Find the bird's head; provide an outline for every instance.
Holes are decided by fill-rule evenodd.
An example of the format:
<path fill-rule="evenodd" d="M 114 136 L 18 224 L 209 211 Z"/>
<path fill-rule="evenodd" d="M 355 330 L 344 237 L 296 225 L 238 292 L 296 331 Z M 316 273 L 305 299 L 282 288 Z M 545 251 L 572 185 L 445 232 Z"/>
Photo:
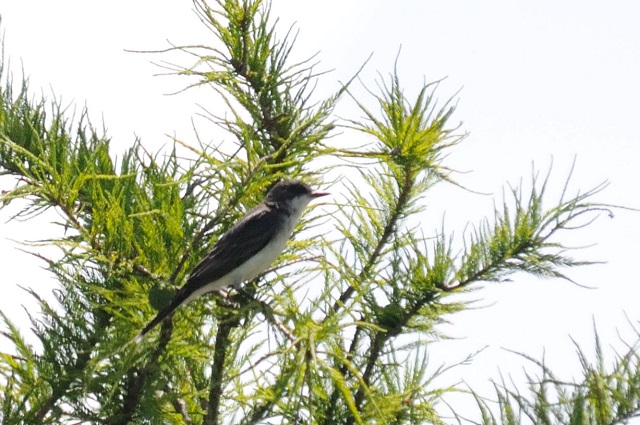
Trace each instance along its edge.
<path fill-rule="evenodd" d="M 328 195 L 330 193 L 313 191 L 309 185 L 297 180 L 282 180 L 275 185 L 268 193 L 265 201 L 268 203 L 274 203 L 292 210 L 300 210 L 307 206 L 312 199 Z"/>

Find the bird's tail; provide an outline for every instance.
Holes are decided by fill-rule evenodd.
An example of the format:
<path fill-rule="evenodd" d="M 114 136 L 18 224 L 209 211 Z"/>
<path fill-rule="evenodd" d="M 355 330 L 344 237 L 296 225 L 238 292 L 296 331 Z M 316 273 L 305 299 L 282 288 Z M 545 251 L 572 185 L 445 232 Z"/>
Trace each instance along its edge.
<path fill-rule="evenodd" d="M 186 294 L 181 289 L 174 297 L 169 304 L 156 315 L 153 320 L 146 325 L 135 338 L 134 341 L 137 344 L 141 342 L 145 337 L 153 328 L 172 315 L 174 311 L 184 304 L 189 301 L 191 297 L 187 294 Z"/>
<path fill-rule="evenodd" d="M 160 323 L 172 313 L 174 309 L 169 310 L 165 309 L 160 312 L 156 316 L 153 320 L 142 329 L 135 338 L 134 341 L 138 345 L 144 338 L 154 327 Z"/>

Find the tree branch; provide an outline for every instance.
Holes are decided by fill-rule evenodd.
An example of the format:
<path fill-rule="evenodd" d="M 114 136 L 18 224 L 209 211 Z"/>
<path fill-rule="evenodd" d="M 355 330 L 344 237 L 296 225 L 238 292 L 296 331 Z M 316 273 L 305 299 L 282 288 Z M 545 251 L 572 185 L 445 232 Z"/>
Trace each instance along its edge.
<path fill-rule="evenodd" d="M 358 276 L 358 281 L 363 281 L 369 278 L 370 274 L 377 262 L 384 246 L 386 246 L 396 229 L 401 216 L 402 216 L 410 200 L 410 195 L 413 188 L 414 178 L 411 165 L 407 165 L 404 170 L 404 180 L 394 210 L 385 226 L 378 243 L 371 254 L 366 264 Z M 333 305 L 330 313 L 334 314 L 353 296 L 355 289 L 351 284 L 340 296 Z"/>
<path fill-rule="evenodd" d="M 239 315 L 232 312 L 226 313 L 221 317 L 220 316 L 214 349 L 214 355 L 211 370 L 211 374 L 209 395 L 207 405 L 207 412 L 203 424 L 206 425 L 219 425 L 219 415 L 220 400 L 223 390 L 223 380 L 227 351 L 231 343 L 229 336 L 232 329 L 238 326 L 240 319 Z"/>
<path fill-rule="evenodd" d="M 126 425 L 131 422 L 138 409 L 140 402 L 145 391 L 145 387 L 150 377 L 155 373 L 159 366 L 159 361 L 160 357 L 165 351 L 173 329 L 172 321 L 168 320 L 162 324 L 159 342 L 144 366 L 137 371 L 133 368 L 128 371 L 125 387 L 125 393 L 123 397 L 124 402 L 121 411 L 108 420 L 108 425 Z"/>

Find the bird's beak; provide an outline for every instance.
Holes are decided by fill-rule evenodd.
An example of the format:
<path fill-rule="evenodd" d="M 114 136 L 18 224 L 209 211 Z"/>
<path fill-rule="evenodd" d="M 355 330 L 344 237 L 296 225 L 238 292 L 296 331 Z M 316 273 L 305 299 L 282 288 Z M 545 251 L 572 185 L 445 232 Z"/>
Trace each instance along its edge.
<path fill-rule="evenodd" d="M 331 194 L 328 192 L 314 192 L 311 194 L 312 198 L 316 198 L 328 195 Z"/>

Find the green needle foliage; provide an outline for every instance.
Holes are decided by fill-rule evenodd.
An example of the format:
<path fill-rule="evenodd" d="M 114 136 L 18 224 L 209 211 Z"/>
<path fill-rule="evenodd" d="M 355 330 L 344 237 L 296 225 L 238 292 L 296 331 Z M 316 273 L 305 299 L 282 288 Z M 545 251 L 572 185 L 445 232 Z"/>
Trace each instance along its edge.
<path fill-rule="evenodd" d="M 582 378 L 575 380 L 563 380 L 542 361 L 520 354 L 526 359 L 536 366 L 540 371 L 538 376 L 527 373 L 528 386 L 525 392 L 502 381 L 494 384 L 497 403 L 493 404 L 482 397 L 474 395 L 483 417 L 479 423 L 488 425 L 503 424 L 550 424 L 597 425 L 634 423 L 631 419 L 640 417 L 640 349 L 637 344 L 627 346 L 627 351 L 621 354 L 616 353 L 611 366 L 607 367 L 601 341 L 595 330 L 595 362 L 591 361 L 581 348 L 576 344 L 576 354 L 582 369 Z M 640 332 L 634 328 L 636 336 L 640 339 Z M 458 417 L 460 423 L 464 422 L 462 418 Z"/>
<path fill-rule="evenodd" d="M 172 72 L 190 78 L 189 86 L 208 86 L 224 99 L 227 109 L 208 117 L 229 133 L 230 142 L 175 141 L 169 149 L 151 153 L 138 141 L 117 157 L 111 150 L 109 138 L 90 125 L 86 110 L 74 118 L 59 103 L 33 99 L 26 81 L 16 85 L 2 68 L 4 85 L 0 92 L 0 176 L 11 187 L 0 195 L 2 207 L 21 199 L 22 210 L 13 218 L 31 221 L 47 209 L 59 213 L 59 236 L 39 243 L 59 248 L 59 256 L 48 258 L 29 247 L 59 283 L 50 302 L 39 287 L 26 289 L 41 308 L 29 314 L 33 335 L 24 335 L 6 314 L 1 314 L 4 335 L 14 352 L 0 353 L 1 418 L 4 423 L 187 424 L 373 424 L 447 423 L 436 409 L 455 387 L 437 388 L 433 381 L 448 368 L 430 369 L 427 344 L 437 336 L 439 324 L 467 306 L 447 297 L 467 290 L 475 283 L 505 281 L 518 272 L 565 279 L 565 269 L 589 263 L 570 258 L 557 233 L 583 227 L 606 208 L 591 200 L 604 186 L 573 196 L 567 194 L 547 208 L 547 179 L 534 178 L 531 191 L 515 187 L 493 217 L 480 222 L 459 245 L 444 231 L 427 238 L 417 224 L 430 189 L 440 182 L 456 184 L 444 158 L 465 136 L 449 123 L 455 107 L 435 108 L 435 84 L 426 84 L 413 100 L 405 96 L 396 71 L 368 99 L 355 98 L 348 83 L 323 100 L 312 91 L 321 75 L 311 60 L 291 63 L 290 56 L 295 40 L 288 34 L 280 40 L 267 2 L 258 0 L 194 2 L 200 19 L 216 37 L 210 46 L 172 46 L 195 60 L 188 66 L 169 65 Z M 269 187 L 284 176 L 304 179 L 315 186 L 332 183 L 336 204 L 306 216 L 284 254 L 273 268 L 240 291 L 204 297 L 182 308 L 138 346 L 131 340 L 173 293 L 220 235 L 263 197 Z M 597 368 L 574 393 L 571 406 L 584 417 L 590 417 L 594 390 L 620 389 L 599 403 L 617 407 L 618 395 L 636 392 L 640 382 L 604 379 L 606 372 Z M 550 403 L 528 404 L 508 392 L 501 392 L 502 423 L 519 423 L 512 401 L 529 415 L 550 415 Z M 367 135 L 371 143 L 351 150 L 330 137 L 336 125 Z M 350 95 L 365 118 L 339 121 L 332 114 L 337 101 Z M 486 403 L 478 397 L 484 423 L 497 423 Z M 617 374 L 632 373 L 638 362 L 630 356 Z M 597 408 L 607 420 L 621 415 Z M 346 174 L 338 182 L 326 180 L 337 172 Z"/>

